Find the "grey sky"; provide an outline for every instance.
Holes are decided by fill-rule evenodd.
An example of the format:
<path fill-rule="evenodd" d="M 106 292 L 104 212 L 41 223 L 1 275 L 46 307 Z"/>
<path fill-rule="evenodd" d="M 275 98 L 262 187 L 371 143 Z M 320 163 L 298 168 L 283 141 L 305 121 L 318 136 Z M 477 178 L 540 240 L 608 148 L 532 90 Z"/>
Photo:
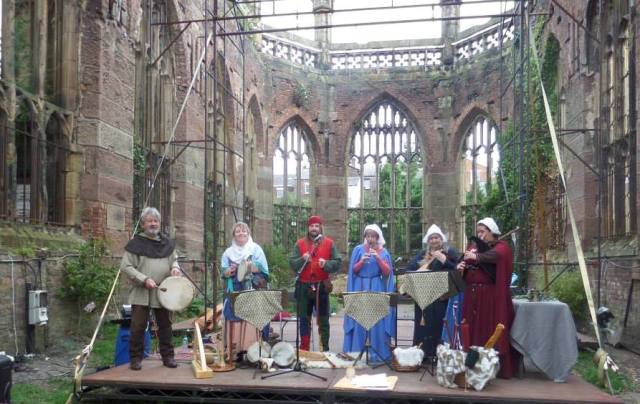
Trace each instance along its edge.
<path fill-rule="evenodd" d="M 332 32 L 332 40 L 336 43 L 354 42 L 361 43 L 376 41 L 431 38 L 440 37 L 441 21 L 433 22 L 381 25 L 358 27 L 335 28 Z M 343 24 L 357 22 L 395 20 L 439 17 L 441 13 L 440 7 L 436 6 L 409 8 L 394 10 L 365 11 L 338 13 L 333 15 L 333 24 Z M 335 9 L 347 9 L 378 6 L 392 6 L 426 4 L 438 3 L 438 0 L 335 0 Z M 262 14 L 311 11 L 313 6 L 311 0 L 280 0 L 273 2 L 262 2 Z M 513 1 L 497 1 L 489 3 L 475 4 L 467 4 L 463 1 L 461 8 L 461 16 L 469 16 L 485 14 L 498 14 L 513 7 Z M 275 27 L 310 26 L 314 24 L 314 19 L 312 15 L 303 16 L 273 17 L 263 18 L 263 23 L 270 26 Z M 460 20 L 460 27 L 462 31 L 476 25 L 487 23 L 488 18 L 478 18 Z M 313 40 L 314 36 L 313 30 L 295 31 L 298 36 Z"/>

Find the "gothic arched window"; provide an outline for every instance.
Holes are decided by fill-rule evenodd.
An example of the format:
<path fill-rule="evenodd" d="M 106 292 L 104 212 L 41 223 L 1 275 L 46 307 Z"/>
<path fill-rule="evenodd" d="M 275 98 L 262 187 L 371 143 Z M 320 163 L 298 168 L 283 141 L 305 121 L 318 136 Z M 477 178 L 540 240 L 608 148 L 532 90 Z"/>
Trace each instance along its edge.
<path fill-rule="evenodd" d="M 144 205 L 157 207 L 162 216 L 162 231 L 169 235 L 171 227 L 171 204 L 173 191 L 171 173 L 172 149 L 165 146 L 172 136 L 176 113 L 177 88 L 175 67 L 175 57 L 172 49 L 165 50 L 171 41 L 171 25 L 153 25 L 171 20 L 167 0 L 154 0 L 150 9 L 145 8 L 144 20 L 147 25 L 145 30 L 148 47 L 145 65 L 139 68 L 144 69 L 142 94 L 138 99 L 138 120 L 140 137 L 134 147 L 134 179 L 133 218 L 136 222 Z"/>
<path fill-rule="evenodd" d="M 586 55 L 586 61 L 589 68 L 594 71 L 600 63 L 599 46 L 600 18 L 600 0 L 590 0 L 587 6 L 586 19 L 585 45 Z"/>
<path fill-rule="evenodd" d="M 7 129 L 7 114 L 4 109 L 0 108 L 0 218 L 5 218 L 9 213 L 9 193 L 10 185 L 8 163 L 9 132 Z"/>
<path fill-rule="evenodd" d="M 273 245 L 281 245 L 288 249 L 292 247 L 297 238 L 305 234 L 307 230 L 306 221 L 311 212 L 312 194 L 311 161 L 312 157 L 307 132 L 296 120 L 292 120 L 281 130 L 277 141 L 273 159 L 273 183 L 274 203 L 273 226 Z"/>
<path fill-rule="evenodd" d="M 40 143 L 38 137 L 38 133 L 34 117 L 33 109 L 25 102 L 19 107 L 15 122 L 16 166 L 16 207 L 15 214 L 18 221 L 23 222 L 39 222 L 41 218 L 40 215 L 40 199 L 39 199 L 41 184 L 41 162 Z"/>
<path fill-rule="evenodd" d="M 610 7 L 605 25 L 611 30 L 607 37 L 607 52 L 601 68 L 606 85 L 604 90 L 602 114 L 606 125 L 602 134 L 603 146 L 602 155 L 603 172 L 606 190 L 603 203 L 604 207 L 604 232 L 606 237 L 630 235 L 635 231 L 636 223 L 635 207 L 636 203 L 636 177 L 634 149 L 635 142 L 633 129 L 634 123 L 630 120 L 631 111 L 636 108 L 634 100 L 631 96 L 631 91 L 634 86 L 631 70 L 631 35 L 628 22 L 624 20 L 619 26 L 609 19 L 615 14 Z"/>
<path fill-rule="evenodd" d="M 468 128 L 464 138 L 462 153 L 462 188 L 464 223 L 463 234 L 474 234 L 474 227 L 478 219 L 477 208 L 495 182 L 498 173 L 500 158 L 497 141 L 498 130 L 495 124 L 483 115 L 479 115 Z"/>
<path fill-rule="evenodd" d="M 412 123 L 402 109 L 389 100 L 382 100 L 376 104 L 354 125 L 355 129 L 352 136 L 347 177 L 348 219 L 348 231 L 349 251 L 362 241 L 362 231 L 367 224 L 376 223 L 381 227 L 387 242 L 386 248 L 394 255 L 406 256 L 413 251 L 420 249 L 422 234 L 423 164 L 419 138 Z"/>
<path fill-rule="evenodd" d="M 255 200 L 257 199 L 258 181 L 258 167 L 260 152 L 260 144 L 264 143 L 261 116 L 259 104 L 255 95 L 250 99 L 246 113 L 245 131 L 244 142 L 244 174 L 245 178 L 244 183 L 245 188 L 244 211 L 244 220 L 252 229 L 255 223 Z"/>
<path fill-rule="evenodd" d="M 47 221 L 58 224 L 65 224 L 65 171 L 67 151 L 66 144 L 66 136 L 64 132 L 64 120 L 56 114 L 52 114 L 46 127 L 46 141 L 45 145 L 46 157 L 46 163 L 45 198 Z"/>

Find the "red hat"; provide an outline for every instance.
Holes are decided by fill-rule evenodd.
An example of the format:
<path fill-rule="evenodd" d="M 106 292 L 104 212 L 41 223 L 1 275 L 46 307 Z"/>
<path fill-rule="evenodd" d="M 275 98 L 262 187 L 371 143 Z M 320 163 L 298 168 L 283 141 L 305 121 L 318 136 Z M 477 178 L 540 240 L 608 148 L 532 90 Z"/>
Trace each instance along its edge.
<path fill-rule="evenodd" d="M 320 216 L 319 216 L 313 215 L 315 216 L 310 216 L 308 220 L 308 226 L 312 225 L 313 224 L 322 224 L 322 220 Z"/>

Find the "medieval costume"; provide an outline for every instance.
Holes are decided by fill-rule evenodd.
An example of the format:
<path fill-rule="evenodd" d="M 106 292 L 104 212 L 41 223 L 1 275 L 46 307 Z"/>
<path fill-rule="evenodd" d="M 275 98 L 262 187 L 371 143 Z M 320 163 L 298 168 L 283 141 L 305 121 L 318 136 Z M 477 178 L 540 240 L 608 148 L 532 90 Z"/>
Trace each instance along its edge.
<path fill-rule="evenodd" d="M 347 292 L 370 291 L 391 293 L 395 291 L 395 285 L 393 273 L 393 267 L 390 255 L 384 247 L 385 241 L 380 227 L 374 224 L 366 226 L 364 233 L 371 231 L 375 232 L 378 236 L 376 245 L 372 245 L 365 239 L 364 243 L 355 247 L 352 253 L 348 271 Z M 374 350 L 368 356 L 372 361 L 389 360 L 391 356 L 389 348 L 391 337 L 395 337 L 395 309 L 392 308 L 388 316 L 371 328 L 370 333 L 370 342 Z M 365 329 L 350 317 L 345 315 L 343 326 L 344 330 L 343 352 L 360 352 L 364 346 L 366 335 Z M 375 255 L 370 255 L 371 251 L 375 251 Z"/>
<path fill-rule="evenodd" d="M 289 260 L 290 266 L 297 276 L 295 290 L 300 328 L 300 349 L 309 351 L 310 345 L 311 317 L 315 307 L 321 342 L 320 351 L 329 351 L 329 340 L 330 334 L 329 321 L 330 309 L 329 294 L 332 289 L 332 284 L 328 274 L 337 272 L 341 266 L 341 258 L 333 240 L 320 232 L 316 234 L 309 232 L 306 237 L 297 240 Z M 313 224 L 322 226 L 322 219 L 318 216 L 311 216 L 308 221 L 309 229 Z M 325 263 L 321 265 L 321 260 Z"/>
<path fill-rule="evenodd" d="M 170 315 L 170 311 L 162 307 L 159 302 L 156 288 L 149 289 L 145 287 L 145 282 L 150 278 L 158 285 L 166 278 L 170 276 L 172 268 L 179 268 L 175 251 L 175 242 L 160 234 L 154 238 L 145 233 L 140 233 L 127 243 L 120 265 L 120 270 L 133 282 L 129 294 L 128 303 L 132 305 L 132 316 L 130 330 L 130 341 L 129 348 L 131 368 L 139 371 L 144 351 L 144 336 L 147 326 L 150 309 L 153 309 L 158 328 L 159 349 L 165 366 L 175 367 L 174 352 L 172 341 L 172 327 Z"/>
<path fill-rule="evenodd" d="M 227 337 L 235 347 L 237 352 L 246 350 L 255 340 L 252 332 L 246 333 L 246 323 L 235 315 L 230 299 L 230 293 L 263 288 L 267 286 L 269 271 L 267 260 L 262 248 L 248 235 L 247 241 L 243 245 L 239 244 L 235 238 L 232 241 L 231 246 L 226 249 L 221 258 L 221 272 L 226 296 L 224 300 L 223 313 L 226 321 L 231 322 L 227 324 Z M 238 273 L 234 272 L 232 276 L 224 276 L 232 265 L 239 267 L 243 265 L 258 268 L 257 273 L 248 270 L 241 274 L 242 279 L 238 279 Z M 267 341 L 269 337 L 269 324 L 262 329 L 262 338 Z M 244 227 L 248 230 L 246 224 L 239 222 L 234 227 L 234 233 L 236 227 Z"/>
<path fill-rule="evenodd" d="M 447 245 L 447 238 L 438 226 L 434 224 L 428 229 L 427 233 L 423 239 L 423 244 L 427 244 L 427 248 L 419 252 L 411 261 L 406 268 L 407 271 L 427 270 L 434 271 L 445 271 L 454 270 L 456 265 L 459 254 L 457 250 Z M 441 341 L 443 326 L 443 320 L 446 314 L 448 299 L 434 301 L 422 311 L 416 303 L 414 309 L 414 332 L 413 341 L 414 345 L 422 344 L 422 348 L 425 353 L 425 358 L 427 358 L 435 356 L 437 346 Z M 433 234 L 441 236 L 443 242 L 442 251 L 447 259 L 443 262 L 430 256 L 430 249 L 428 241 Z"/>
<path fill-rule="evenodd" d="M 493 333 L 498 323 L 502 323 L 506 327 L 494 348 L 499 352 L 500 362 L 500 369 L 498 376 L 504 378 L 509 378 L 513 376 L 516 370 L 518 353 L 512 349 L 509 339 L 510 331 L 514 316 L 514 310 L 510 292 L 510 282 L 513 269 L 513 258 L 511 250 L 507 242 L 496 239 L 501 232 L 492 217 L 479 220 L 478 225 L 483 225 L 495 236 L 495 240 L 487 241 L 485 247 L 481 240 L 476 239 L 476 243 L 470 246 L 467 251 L 474 251 L 476 259 L 465 259 L 464 278 L 467 284 L 464 295 L 463 308 L 463 319 L 469 324 L 470 332 L 470 345 L 484 346 Z"/>

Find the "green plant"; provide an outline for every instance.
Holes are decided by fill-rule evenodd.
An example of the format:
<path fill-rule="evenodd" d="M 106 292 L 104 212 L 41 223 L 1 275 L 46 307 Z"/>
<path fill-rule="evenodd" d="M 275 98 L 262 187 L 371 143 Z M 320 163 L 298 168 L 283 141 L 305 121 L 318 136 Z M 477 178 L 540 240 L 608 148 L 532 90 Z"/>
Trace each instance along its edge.
<path fill-rule="evenodd" d="M 573 370 L 580 375 L 585 380 L 592 384 L 597 386 L 603 390 L 608 391 L 608 389 L 601 385 L 598 380 L 598 370 L 596 366 L 593 362 L 593 352 L 585 351 L 581 351 L 579 354 L 578 360 Z M 617 372 L 609 371 L 609 377 L 614 394 L 620 394 L 629 391 L 635 391 L 635 386 L 632 380 L 626 375 L 621 372 Z"/>
<path fill-rule="evenodd" d="M 269 267 L 269 277 L 270 287 L 274 289 L 289 288 L 293 286 L 293 273 L 289 266 L 288 253 L 282 246 L 272 245 L 263 246 Z"/>
<path fill-rule="evenodd" d="M 29 383 L 17 383 L 12 386 L 11 395 L 11 402 L 15 404 L 32 404 L 30 403 L 52 404 L 65 403 L 72 390 L 72 380 L 64 378 L 49 379 L 51 380 Z"/>
<path fill-rule="evenodd" d="M 587 301 L 581 276 L 578 270 L 574 271 L 566 271 L 555 280 L 549 287 L 548 291 L 550 295 L 568 305 L 576 321 L 588 320 Z M 538 272 L 537 283 L 541 291 L 545 287 L 542 284 L 542 272 Z M 554 275 L 550 274 L 550 279 L 553 279 Z"/>
<path fill-rule="evenodd" d="M 24 258 L 32 258 L 36 256 L 36 250 L 35 252 L 36 247 L 33 245 L 25 245 L 27 246 L 22 246 L 16 249 L 16 253 Z"/>
<path fill-rule="evenodd" d="M 99 367 L 113 365 L 115 356 L 115 348 L 119 325 L 116 324 L 106 323 L 101 327 L 101 331 L 96 340 L 93 346 L 92 352 L 89 358 L 89 367 Z"/>
<path fill-rule="evenodd" d="M 134 141 L 133 150 L 133 166 L 134 170 L 133 183 L 134 197 L 133 206 L 134 206 L 132 219 L 134 223 L 137 223 L 140 213 L 144 207 L 143 205 L 145 201 L 146 192 L 145 181 L 145 175 L 147 163 L 146 160 L 146 151 L 142 145 L 140 144 L 139 141 Z M 140 227 L 138 226 L 137 232 L 141 231 Z"/>
<path fill-rule="evenodd" d="M 337 295 L 338 294 L 331 294 L 329 295 L 330 301 L 330 312 L 332 313 L 336 313 L 340 311 L 344 304 L 342 297 Z"/>
<path fill-rule="evenodd" d="M 82 307 L 93 301 L 99 308 L 105 303 L 118 269 L 114 266 L 107 263 L 108 250 L 106 241 L 102 239 L 90 239 L 87 243 L 79 247 L 79 257 L 70 259 L 65 262 L 61 288 L 56 292 L 60 298 L 70 300 L 76 303 L 78 310 L 78 328 L 82 318 L 81 313 Z"/>
<path fill-rule="evenodd" d="M 293 100 L 294 104 L 298 107 L 304 107 L 308 106 L 312 96 L 312 92 L 310 88 L 301 83 L 297 83 L 294 90 L 293 96 Z"/>

